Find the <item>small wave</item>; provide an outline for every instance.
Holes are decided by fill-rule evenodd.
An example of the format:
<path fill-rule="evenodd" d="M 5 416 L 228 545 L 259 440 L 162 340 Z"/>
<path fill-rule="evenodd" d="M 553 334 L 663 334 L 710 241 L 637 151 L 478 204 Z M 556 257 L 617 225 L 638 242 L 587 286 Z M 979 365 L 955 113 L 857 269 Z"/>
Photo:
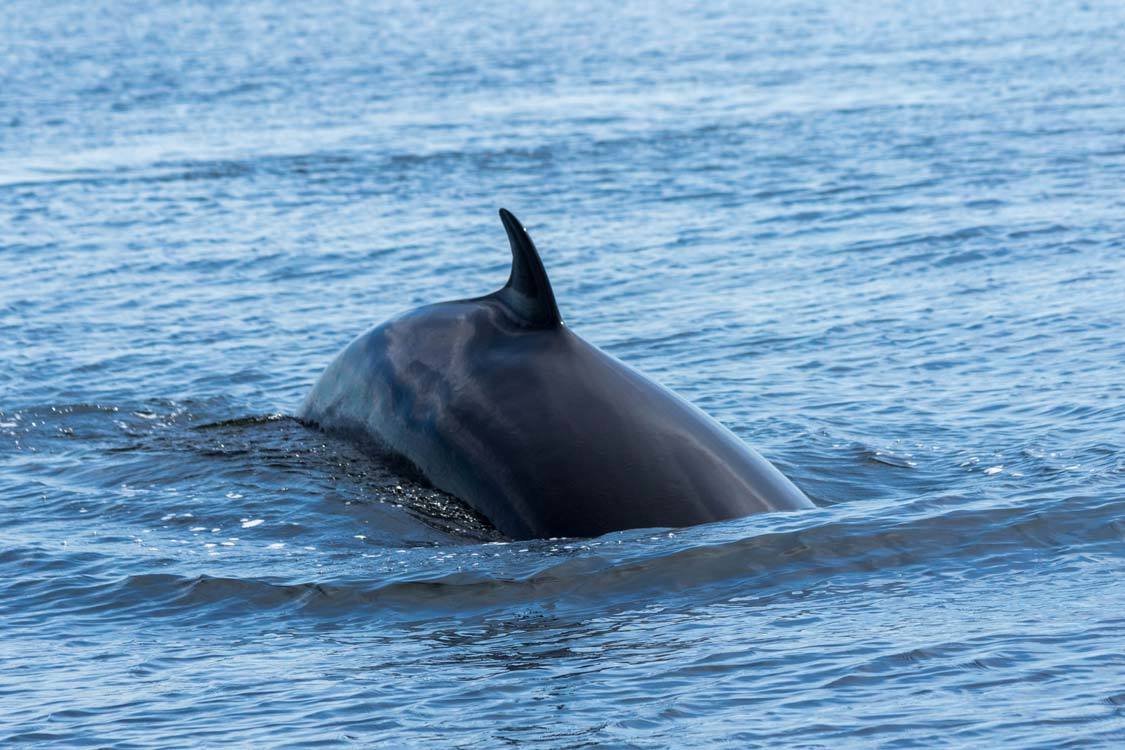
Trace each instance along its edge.
<path fill-rule="evenodd" d="M 113 577 L 106 557 L 86 555 L 52 571 L 52 557 L 37 549 L 8 550 L 0 558 L 0 565 L 55 572 L 52 578 L 24 577 L 5 588 L 5 608 L 35 620 L 37 611 L 110 619 L 140 615 L 192 620 L 237 617 L 277 609 L 312 618 L 416 620 L 435 617 L 470 617 L 527 605 L 576 612 L 642 607 L 653 601 L 695 603 L 749 594 L 762 600 L 820 586 L 856 573 L 901 571 L 921 566 L 972 576 L 1038 565 L 1043 552 L 1082 549 L 1087 555 L 1119 545 L 1125 537 L 1120 520 L 1121 502 L 1081 496 L 1051 505 L 1011 504 L 1000 507 L 982 500 L 945 496 L 920 499 L 905 505 L 874 501 L 798 514 L 779 514 L 673 532 L 662 530 L 624 532 L 593 540 L 567 540 L 460 547 L 436 557 L 423 550 L 411 558 L 420 564 L 379 576 L 312 579 L 172 573 L 148 573 Z M 372 562 L 381 568 L 399 553 L 389 549 Z"/>

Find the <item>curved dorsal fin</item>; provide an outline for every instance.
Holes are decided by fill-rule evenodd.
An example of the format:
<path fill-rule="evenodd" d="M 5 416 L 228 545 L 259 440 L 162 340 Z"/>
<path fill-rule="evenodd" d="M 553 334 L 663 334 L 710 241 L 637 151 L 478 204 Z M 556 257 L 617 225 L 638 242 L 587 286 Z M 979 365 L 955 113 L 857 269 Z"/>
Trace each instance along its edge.
<path fill-rule="evenodd" d="M 548 328 L 559 326 L 562 322 L 551 286 L 535 245 L 517 218 L 505 209 L 501 208 L 499 213 L 507 233 L 512 253 L 512 264 L 510 277 L 506 285 L 496 293 L 522 321 L 531 327 Z"/>

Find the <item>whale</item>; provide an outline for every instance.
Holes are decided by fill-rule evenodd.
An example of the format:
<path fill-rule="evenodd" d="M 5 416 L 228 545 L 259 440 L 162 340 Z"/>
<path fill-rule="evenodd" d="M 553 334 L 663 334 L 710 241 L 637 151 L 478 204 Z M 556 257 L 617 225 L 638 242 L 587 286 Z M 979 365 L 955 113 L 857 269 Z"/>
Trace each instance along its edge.
<path fill-rule="evenodd" d="M 525 228 L 511 212 L 499 210 L 513 256 L 509 278 L 501 289 L 481 297 L 429 304 L 402 314 L 356 337 L 327 367 L 298 408 L 297 419 L 332 433 L 356 439 L 407 461 L 433 486 L 460 499 L 510 539 L 593 537 L 624 529 L 685 527 L 766 512 L 814 508 L 808 497 L 777 468 L 701 409 L 580 337 L 564 323 L 539 252 Z"/>

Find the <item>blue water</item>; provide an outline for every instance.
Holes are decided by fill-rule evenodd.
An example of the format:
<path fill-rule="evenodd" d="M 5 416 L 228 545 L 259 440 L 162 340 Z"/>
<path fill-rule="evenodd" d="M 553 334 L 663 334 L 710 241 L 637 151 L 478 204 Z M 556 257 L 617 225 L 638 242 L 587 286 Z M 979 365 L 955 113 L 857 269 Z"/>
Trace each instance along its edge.
<path fill-rule="evenodd" d="M 0 739 L 2 747 L 346 746 L 703 748 L 1120 747 L 1125 741 L 1125 136 L 1125 9 L 1118 2 L 597 4 L 38 2 L 14 1 L 0 8 Z M 693 400 L 770 458 L 815 500 L 819 509 L 677 530 L 628 531 L 597 539 L 508 543 L 453 499 L 288 417 L 337 350 L 372 324 L 422 303 L 491 292 L 506 279 L 509 254 L 496 208 L 517 213 L 539 243 L 567 324 L 586 338 Z"/>

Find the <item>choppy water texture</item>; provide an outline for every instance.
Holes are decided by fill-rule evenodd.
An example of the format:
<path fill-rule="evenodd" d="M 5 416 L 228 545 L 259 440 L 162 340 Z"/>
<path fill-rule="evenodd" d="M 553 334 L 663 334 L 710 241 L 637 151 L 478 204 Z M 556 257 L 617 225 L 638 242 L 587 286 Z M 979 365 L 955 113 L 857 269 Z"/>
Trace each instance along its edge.
<path fill-rule="evenodd" d="M 1117 2 L 606 4 L 504 5 L 14 2 L 0 11 L 0 746 L 768 747 L 1120 747 L 1125 734 L 1125 189 L 1125 11 Z M 508 254 L 496 207 L 515 210 L 539 241 L 567 323 L 588 339 L 694 400 L 778 464 L 820 508 L 689 529 L 630 531 L 597 539 L 507 543 L 465 509 L 388 461 L 332 440 L 287 418 L 332 355 L 366 327 L 421 303 L 490 292 L 506 278 Z"/>

